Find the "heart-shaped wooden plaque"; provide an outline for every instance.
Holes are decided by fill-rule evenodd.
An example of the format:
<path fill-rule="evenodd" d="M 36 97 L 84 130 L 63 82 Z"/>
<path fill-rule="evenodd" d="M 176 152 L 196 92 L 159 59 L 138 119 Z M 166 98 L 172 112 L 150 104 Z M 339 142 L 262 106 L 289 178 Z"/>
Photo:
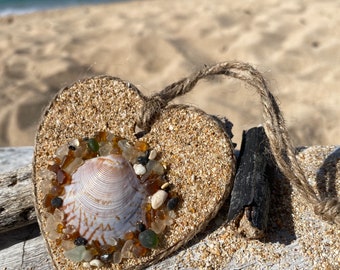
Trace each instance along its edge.
<path fill-rule="evenodd" d="M 46 228 L 48 214 L 44 202 L 47 182 L 43 173 L 53 159 L 54 154 L 60 146 L 75 138 L 92 137 L 97 131 L 108 131 L 132 142 L 139 140 L 146 142 L 161 155 L 161 160 L 167 167 L 166 177 L 171 186 L 172 191 L 179 195 L 181 203 L 175 211 L 176 215 L 172 223 L 159 237 L 159 245 L 144 256 L 124 259 L 118 265 L 108 261 L 101 269 L 111 269 L 140 268 L 157 261 L 173 252 L 188 241 L 197 233 L 202 230 L 215 215 L 230 192 L 235 171 L 235 160 L 231 141 L 220 122 L 213 117 L 196 108 L 185 106 L 169 106 L 164 109 L 147 134 L 137 140 L 135 133 L 136 123 L 146 99 L 133 85 L 120 79 L 106 76 L 101 76 L 83 80 L 61 91 L 50 104 L 45 112 L 36 137 L 34 164 L 34 189 L 37 214 L 43 236 L 46 241 L 49 252 L 57 269 L 83 269 L 90 262 L 73 262 L 65 257 L 60 239 L 51 238 Z"/>

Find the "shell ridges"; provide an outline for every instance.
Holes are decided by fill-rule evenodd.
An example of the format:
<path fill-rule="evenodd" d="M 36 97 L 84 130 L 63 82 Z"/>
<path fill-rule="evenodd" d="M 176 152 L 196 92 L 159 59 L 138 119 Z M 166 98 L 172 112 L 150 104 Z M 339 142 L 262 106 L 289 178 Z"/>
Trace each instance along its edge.
<path fill-rule="evenodd" d="M 103 157 L 99 157 L 88 160 L 73 174 L 71 184 L 65 187 L 64 204 L 64 211 L 67 216 L 66 220 L 67 224 L 75 226 L 83 237 L 89 240 L 97 240 L 102 244 L 106 243 L 105 239 L 122 237 L 126 231 L 134 229 L 136 223 L 141 217 L 141 205 L 145 196 L 138 179 L 135 174 L 130 164 L 122 157 L 118 155 L 110 155 Z"/>

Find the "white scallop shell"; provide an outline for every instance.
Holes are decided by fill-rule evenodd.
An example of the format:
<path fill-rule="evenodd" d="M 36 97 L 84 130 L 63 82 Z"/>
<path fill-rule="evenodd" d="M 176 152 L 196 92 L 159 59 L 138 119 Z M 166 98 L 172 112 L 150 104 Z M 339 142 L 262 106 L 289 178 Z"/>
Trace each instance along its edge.
<path fill-rule="evenodd" d="M 115 239 L 124 237 L 125 232 L 136 230 L 136 224 L 141 218 L 141 204 L 145 197 L 143 190 L 137 177 L 133 170 L 132 166 L 122 156 L 116 155 L 110 155 L 103 157 L 99 157 L 88 160 L 72 175 L 72 184 L 65 186 L 65 192 L 63 205 L 67 224 L 75 226 L 78 230 L 81 236 L 88 240 L 97 240 L 102 244 L 109 243 Z"/>

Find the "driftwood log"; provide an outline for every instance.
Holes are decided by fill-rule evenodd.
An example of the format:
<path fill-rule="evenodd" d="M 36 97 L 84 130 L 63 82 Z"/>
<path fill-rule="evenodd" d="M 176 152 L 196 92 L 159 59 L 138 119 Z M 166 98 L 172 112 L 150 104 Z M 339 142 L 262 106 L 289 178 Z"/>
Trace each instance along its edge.
<path fill-rule="evenodd" d="M 0 269 L 41 269 L 43 270 L 52 269 L 52 265 L 44 244 L 36 219 L 33 202 L 33 197 L 31 177 L 32 169 L 31 163 L 33 155 L 33 147 L 23 147 L 11 148 L 8 147 L 4 148 L 0 148 Z"/>
<path fill-rule="evenodd" d="M 32 191 L 32 184 L 31 177 L 32 169 L 31 162 L 33 154 L 33 147 L 22 147 L 20 148 L 0 148 L 0 233 L 6 231 L 28 225 L 36 221 L 35 212 L 33 204 Z"/>
<path fill-rule="evenodd" d="M 16 170 L 5 173 L 0 176 L 1 181 L 0 184 L 0 232 L 2 232 L 14 229 L 31 224 L 31 223 L 36 222 L 35 209 L 34 211 L 32 192 L 32 184 L 31 179 L 32 167 L 31 165 L 27 165 Z"/>

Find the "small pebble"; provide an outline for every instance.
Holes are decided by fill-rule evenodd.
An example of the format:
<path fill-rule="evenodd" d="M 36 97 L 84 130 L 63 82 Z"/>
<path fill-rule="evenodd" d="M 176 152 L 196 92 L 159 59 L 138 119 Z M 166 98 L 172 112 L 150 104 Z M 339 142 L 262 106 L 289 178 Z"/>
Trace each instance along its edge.
<path fill-rule="evenodd" d="M 94 152 L 98 152 L 99 148 L 99 144 L 98 144 L 97 140 L 96 140 L 93 138 L 92 138 L 88 140 L 88 146 L 90 150 Z"/>
<path fill-rule="evenodd" d="M 55 221 L 58 222 L 62 222 L 64 218 L 64 212 L 62 210 L 56 209 L 55 210 L 53 216 Z"/>
<path fill-rule="evenodd" d="M 78 139 L 75 139 L 69 142 L 69 149 L 71 147 L 75 148 L 79 147 L 80 143 Z"/>
<path fill-rule="evenodd" d="M 133 166 L 134 170 L 137 175 L 142 175 L 146 173 L 146 168 L 141 164 L 134 164 Z"/>
<path fill-rule="evenodd" d="M 132 251 L 131 251 L 135 258 L 139 258 L 140 257 L 146 256 L 148 252 L 148 249 L 143 246 L 139 243 L 133 246 Z"/>
<path fill-rule="evenodd" d="M 87 144 L 86 143 L 82 143 L 74 152 L 74 156 L 78 158 L 82 158 L 87 148 Z"/>
<path fill-rule="evenodd" d="M 113 253 L 113 263 L 117 264 L 121 262 L 122 258 L 121 256 L 121 252 L 119 251 L 117 251 Z"/>
<path fill-rule="evenodd" d="M 102 143 L 99 150 L 99 155 L 101 156 L 105 156 L 110 154 L 112 150 L 112 144 L 109 142 L 105 142 L 107 143 Z"/>
<path fill-rule="evenodd" d="M 106 240 L 107 244 L 113 246 L 117 245 L 118 243 L 117 239 L 113 238 L 115 237 L 111 237 L 107 239 Z"/>
<path fill-rule="evenodd" d="M 145 131 L 138 131 L 140 132 L 136 132 L 135 135 L 137 139 L 139 139 L 143 137 L 146 133 Z"/>
<path fill-rule="evenodd" d="M 163 175 L 164 173 L 164 168 L 161 163 L 155 160 L 149 160 L 149 161 L 146 166 L 147 170 L 148 171 L 152 171 L 157 174 L 159 175 Z"/>
<path fill-rule="evenodd" d="M 159 240 L 157 234 L 153 231 L 149 229 L 140 233 L 138 237 L 139 240 L 142 245 L 143 246 L 147 248 L 156 248 L 158 245 Z"/>
<path fill-rule="evenodd" d="M 157 151 L 154 149 L 152 149 L 149 154 L 149 157 L 147 157 L 151 160 L 154 160 L 155 159 L 157 155 Z"/>
<path fill-rule="evenodd" d="M 168 194 L 166 191 L 162 190 L 158 190 L 157 192 L 152 195 L 151 200 L 151 205 L 153 209 L 157 209 L 164 203 L 167 198 Z"/>
<path fill-rule="evenodd" d="M 116 137 L 113 133 L 109 132 L 106 134 L 106 141 L 108 142 L 112 142 Z"/>
<path fill-rule="evenodd" d="M 83 252 L 82 256 L 82 260 L 85 261 L 87 261 L 88 262 L 92 260 L 93 256 L 92 252 L 90 252 L 92 251 L 87 249 Z"/>
<path fill-rule="evenodd" d="M 63 240 L 60 245 L 61 245 L 61 247 L 65 250 L 69 250 L 75 248 L 75 245 L 73 241 L 71 240 Z"/>
<path fill-rule="evenodd" d="M 68 145 L 65 144 L 63 145 L 57 149 L 55 153 L 56 157 L 60 159 L 61 161 L 62 159 L 62 158 L 68 154 Z"/>
<path fill-rule="evenodd" d="M 156 219 L 155 221 L 151 223 L 151 227 L 154 232 L 158 234 L 162 233 L 165 229 L 166 228 L 166 224 L 165 220 L 160 219 Z"/>
<path fill-rule="evenodd" d="M 62 206 L 63 202 L 63 200 L 59 197 L 54 197 L 51 201 L 51 205 L 56 208 L 58 208 Z"/>
<path fill-rule="evenodd" d="M 75 248 L 65 251 L 64 254 L 67 259 L 69 259 L 74 262 L 81 262 L 83 259 L 83 253 L 86 251 L 85 246 L 76 246 Z"/>
<path fill-rule="evenodd" d="M 74 244 L 78 246 L 85 245 L 86 245 L 88 241 L 86 241 L 88 240 L 82 237 L 78 237 L 74 240 Z"/>
<path fill-rule="evenodd" d="M 112 261 L 113 255 L 111 254 L 103 254 L 100 256 L 100 260 L 104 262 L 108 262 Z"/>
<path fill-rule="evenodd" d="M 148 162 L 149 160 L 147 156 L 139 156 L 138 158 L 137 156 L 137 161 L 138 163 L 143 165 L 144 167 Z"/>
<path fill-rule="evenodd" d="M 90 265 L 96 267 L 100 267 L 104 265 L 103 262 L 102 263 L 99 259 L 95 259 L 90 261 Z"/>
<path fill-rule="evenodd" d="M 121 140 L 119 140 L 118 143 L 118 147 L 124 152 L 131 151 L 132 147 L 132 146 L 127 140 L 123 139 Z"/>
<path fill-rule="evenodd" d="M 137 150 L 143 152 L 147 151 L 149 147 L 147 143 L 142 141 L 136 141 L 134 147 Z"/>
<path fill-rule="evenodd" d="M 171 183 L 168 182 L 164 183 L 161 187 L 162 190 L 167 190 L 169 188 L 170 184 Z"/>
<path fill-rule="evenodd" d="M 67 226 L 63 228 L 63 233 L 66 234 L 70 234 L 68 235 L 75 234 L 77 231 L 76 227 L 72 226 L 74 225 L 65 225 Z"/>
<path fill-rule="evenodd" d="M 76 149 L 76 147 L 72 145 L 69 145 L 68 149 L 69 147 L 69 150 L 75 151 Z"/>
<path fill-rule="evenodd" d="M 178 197 L 174 197 L 170 199 L 169 200 L 167 203 L 167 208 L 168 210 L 172 210 L 176 209 L 177 206 L 179 202 L 179 198 Z"/>
<path fill-rule="evenodd" d="M 142 231 L 146 230 L 146 227 L 144 223 L 140 222 L 137 224 L 138 231 L 142 232 Z"/>
<path fill-rule="evenodd" d="M 72 175 L 84 162 L 85 161 L 81 158 L 77 157 L 73 159 L 67 166 L 67 167 L 64 168 L 64 172 L 65 172 L 70 175 Z"/>
<path fill-rule="evenodd" d="M 127 240 L 124 244 L 121 250 L 121 257 L 124 258 L 129 258 L 131 253 L 131 251 L 133 244 L 133 240 L 129 239 L 131 240 Z"/>

